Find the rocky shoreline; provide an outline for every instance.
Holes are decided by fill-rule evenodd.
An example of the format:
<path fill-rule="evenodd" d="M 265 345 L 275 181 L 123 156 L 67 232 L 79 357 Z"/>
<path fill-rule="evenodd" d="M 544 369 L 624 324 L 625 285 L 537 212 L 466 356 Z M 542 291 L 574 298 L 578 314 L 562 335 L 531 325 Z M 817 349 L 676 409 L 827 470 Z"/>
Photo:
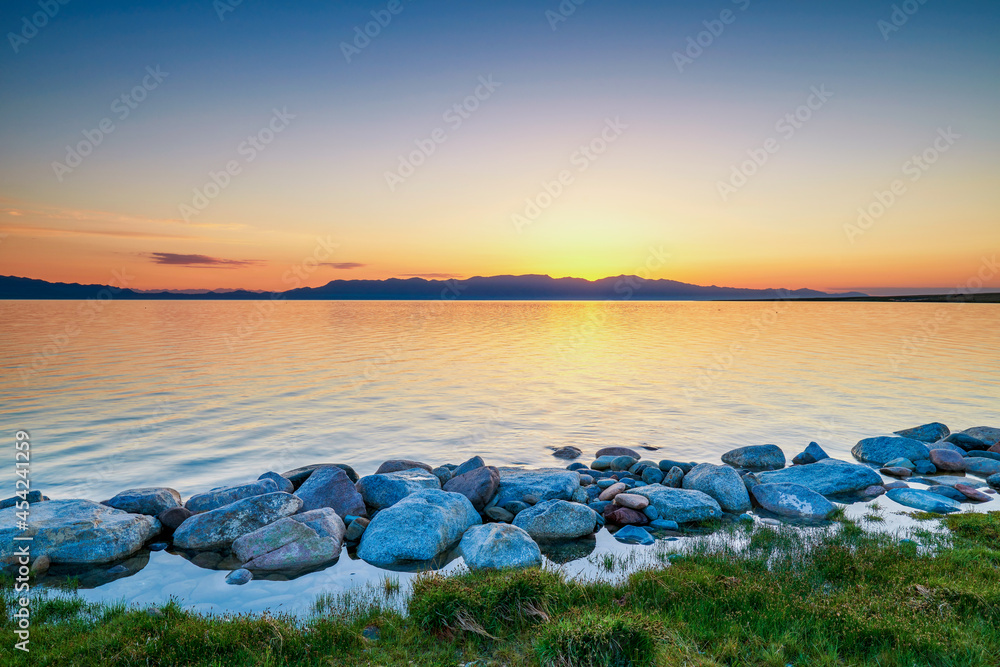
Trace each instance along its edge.
<path fill-rule="evenodd" d="M 955 434 L 938 422 L 859 441 L 851 451 L 857 463 L 831 459 L 817 443 L 811 443 L 787 465 L 785 453 L 775 445 L 746 446 L 724 453 L 721 464 L 646 460 L 634 449 L 613 446 L 597 451 L 589 466 L 576 461 L 563 468 L 530 469 L 490 466 L 478 455 L 462 463 L 437 466 L 410 460 L 387 460 L 372 474 L 361 477 L 347 464 L 316 464 L 281 473 L 269 471 L 247 484 L 212 489 L 183 500 L 177 490 L 161 487 L 128 489 L 107 500 L 49 500 L 36 491 L 30 495 L 31 571 L 39 575 L 54 565 L 101 567 L 150 551 L 169 549 L 204 567 L 228 570 L 227 583 L 244 584 L 256 577 L 286 577 L 335 563 L 346 546 L 371 565 L 390 569 L 426 565 L 450 553 L 461 555 L 470 569 L 504 569 L 541 565 L 543 547 L 584 539 L 606 526 L 620 543 L 649 544 L 696 524 L 717 519 L 754 520 L 751 511 L 802 522 L 828 522 L 841 503 L 868 500 L 884 494 L 895 502 L 920 511 L 946 513 L 995 498 L 1000 485 L 1000 428 L 975 427 Z M 0 501 L 0 565 L 22 567 L 14 547 L 19 497 Z M 583 456 L 578 448 L 565 447 L 552 452 L 557 459 L 572 460 Z M 907 481 L 929 486 L 925 489 L 910 487 Z"/>

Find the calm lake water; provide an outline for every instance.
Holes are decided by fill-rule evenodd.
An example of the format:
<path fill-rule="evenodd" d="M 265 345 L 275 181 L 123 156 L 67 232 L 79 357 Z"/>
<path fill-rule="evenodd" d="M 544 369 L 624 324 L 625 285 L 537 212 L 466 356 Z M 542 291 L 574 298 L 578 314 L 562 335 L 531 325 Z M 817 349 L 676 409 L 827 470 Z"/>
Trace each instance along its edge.
<path fill-rule="evenodd" d="M 346 462 L 365 475 L 387 458 L 405 457 L 438 464 L 482 454 L 489 464 L 562 465 L 549 449 L 573 444 L 589 455 L 606 445 L 658 447 L 649 457 L 714 461 L 726 450 L 745 444 L 776 443 L 792 455 L 813 439 L 842 459 L 858 439 L 937 419 L 957 430 L 978 425 L 1000 425 L 1000 309 L 993 305 L 873 303 L 311 302 L 112 302 L 88 308 L 77 301 L 0 302 L 3 372 L 0 387 L 5 432 L 28 429 L 32 436 L 32 483 L 50 496 L 102 499 L 133 486 L 167 485 L 187 494 L 315 462 Z"/>

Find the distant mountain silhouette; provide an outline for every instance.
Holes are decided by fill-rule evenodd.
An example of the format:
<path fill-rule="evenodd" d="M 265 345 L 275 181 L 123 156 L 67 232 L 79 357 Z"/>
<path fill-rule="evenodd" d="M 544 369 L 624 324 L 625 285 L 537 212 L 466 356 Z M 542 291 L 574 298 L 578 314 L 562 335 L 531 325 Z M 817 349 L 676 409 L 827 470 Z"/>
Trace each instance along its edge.
<path fill-rule="evenodd" d="M 623 275 L 591 281 L 575 278 L 553 278 L 543 275 L 475 277 L 464 280 L 430 280 L 422 278 L 375 280 L 336 280 L 315 288 L 302 288 L 273 293 L 239 290 L 190 293 L 194 290 L 150 292 L 116 288 L 104 285 L 83 285 L 75 283 L 54 283 L 28 278 L 0 276 L 0 299 L 68 299 L 109 298 L 131 300 L 247 300 L 277 298 L 292 300 L 582 300 L 608 301 L 804 299 L 867 297 L 863 292 L 852 292 L 832 294 L 810 289 L 754 289 L 695 285 L 664 279 L 655 280 Z"/>

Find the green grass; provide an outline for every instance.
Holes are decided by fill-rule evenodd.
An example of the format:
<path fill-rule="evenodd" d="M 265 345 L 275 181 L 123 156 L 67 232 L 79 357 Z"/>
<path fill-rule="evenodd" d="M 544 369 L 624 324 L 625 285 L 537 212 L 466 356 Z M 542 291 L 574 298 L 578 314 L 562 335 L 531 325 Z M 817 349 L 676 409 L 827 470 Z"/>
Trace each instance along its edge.
<path fill-rule="evenodd" d="M 0 665 L 118 666 L 441 665 L 584 665 L 811 666 L 932 667 L 996 666 L 1000 648 L 1000 514 L 952 514 L 942 519 L 951 533 L 921 532 L 917 544 L 867 532 L 847 519 L 826 530 L 807 533 L 786 528 L 726 526 L 718 539 L 704 541 L 676 559 L 650 549 L 648 562 L 620 583 L 568 581 L 556 570 L 418 577 L 408 600 L 391 581 L 372 585 L 366 592 L 317 599 L 316 616 L 307 621 L 271 616 L 212 618 L 185 612 L 173 602 L 154 612 L 90 604 L 70 595 L 36 602 L 33 613 L 30 662 L 7 641 L 0 644 Z M 10 586 L 5 586 L 1 635 L 12 638 Z"/>

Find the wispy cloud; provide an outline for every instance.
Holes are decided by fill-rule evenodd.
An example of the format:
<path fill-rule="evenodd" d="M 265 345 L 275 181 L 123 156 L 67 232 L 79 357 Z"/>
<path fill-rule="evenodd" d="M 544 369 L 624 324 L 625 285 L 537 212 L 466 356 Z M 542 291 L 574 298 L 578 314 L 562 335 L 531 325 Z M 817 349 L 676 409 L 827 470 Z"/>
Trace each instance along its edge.
<path fill-rule="evenodd" d="M 183 254 L 154 252 L 147 255 L 156 263 L 165 265 L 209 268 L 237 268 L 265 264 L 264 260 L 241 260 L 220 258 L 197 254 Z"/>
<path fill-rule="evenodd" d="M 367 265 L 363 263 L 351 262 L 324 262 L 319 265 L 330 267 L 337 269 L 350 269 L 361 268 L 367 266 Z"/>
<path fill-rule="evenodd" d="M 199 237 L 151 232 L 140 232 L 124 230 L 82 229 L 66 229 L 37 226 L 18 226 L 16 227 L 3 227 L 0 231 L 20 236 L 106 236 L 122 238 L 136 238 L 153 239 L 192 240 Z"/>

